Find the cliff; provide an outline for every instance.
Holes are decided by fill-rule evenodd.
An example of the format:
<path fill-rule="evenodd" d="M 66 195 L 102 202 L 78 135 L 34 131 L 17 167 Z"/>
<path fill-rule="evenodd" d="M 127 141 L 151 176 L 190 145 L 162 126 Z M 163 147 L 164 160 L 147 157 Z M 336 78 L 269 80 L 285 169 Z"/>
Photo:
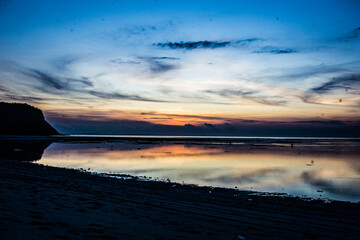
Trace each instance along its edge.
<path fill-rule="evenodd" d="M 59 134 L 45 119 L 43 114 L 41 110 L 27 104 L 12 103 L 8 103 L 0 102 L 0 135 L 34 135 L 38 136 L 55 135 Z"/>

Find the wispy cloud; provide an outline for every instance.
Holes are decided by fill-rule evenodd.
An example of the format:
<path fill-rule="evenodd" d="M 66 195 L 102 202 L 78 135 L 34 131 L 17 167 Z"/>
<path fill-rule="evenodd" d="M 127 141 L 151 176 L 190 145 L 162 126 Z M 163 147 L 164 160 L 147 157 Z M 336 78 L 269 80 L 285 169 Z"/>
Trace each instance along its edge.
<path fill-rule="evenodd" d="M 337 89 L 343 89 L 346 91 L 348 91 L 352 89 L 360 87 L 360 74 L 352 74 L 350 75 L 345 75 L 338 77 L 333 78 L 317 87 L 311 88 L 310 91 L 319 94 L 324 94 L 330 91 Z"/>
<path fill-rule="evenodd" d="M 150 102 L 171 102 L 142 97 L 137 95 L 133 95 L 125 94 L 117 92 L 111 92 L 97 91 L 89 88 L 93 88 L 93 83 L 86 77 L 82 77 L 81 79 L 69 78 L 58 78 L 43 72 L 39 70 L 30 69 L 30 70 L 22 72 L 25 75 L 33 78 L 39 81 L 42 85 L 42 91 L 54 94 L 55 93 L 64 92 L 89 94 L 98 98 L 106 99 L 123 100 L 128 100 Z"/>
<path fill-rule="evenodd" d="M 253 53 L 257 53 L 259 54 L 263 53 L 276 54 L 286 54 L 295 53 L 299 52 L 293 49 L 287 48 L 281 48 L 266 46 L 268 47 L 264 47 L 259 50 L 255 51 L 253 51 Z"/>
<path fill-rule="evenodd" d="M 177 64 L 169 63 L 176 60 L 180 60 L 180 58 L 163 56 L 159 57 L 154 56 L 150 57 L 146 56 L 140 56 L 138 57 L 134 57 L 131 59 L 127 59 L 119 58 L 111 60 L 112 63 L 121 64 L 135 64 L 133 65 L 145 64 L 148 66 L 150 71 L 155 74 L 159 74 L 164 73 L 171 70 L 178 69 L 179 67 Z"/>
<path fill-rule="evenodd" d="M 251 38 L 249 39 L 245 39 L 234 41 L 206 41 L 208 40 L 202 41 L 194 41 L 182 42 L 184 41 L 176 42 L 169 42 L 152 44 L 155 46 L 162 47 L 160 48 L 181 49 L 189 50 L 200 49 L 214 49 L 227 47 L 234 46 L 244 46 L 248 45 L 253 42 L 260 40 L 261 39 L 255 38 Z"/>
<path fill-rule="evenodd" d="M 180 58 L 176 57 L 148 57 L 154 60 L 180 60 Z"/>
<path fill-rule="evenodd" d="M 56 69 L 60 71 L 63 71 L 67 70 L 68 66 L 79 60 L 79 57 L 71 56 L 63 56 L 58 58 L 53 61 L 52 62 Z"/>
<path fill-rule="evenodd" d="M 88 77 L 83 77 L 79 79 L 71 78 L 61 78 L 55 77 L 42 71 L 34 69 L 28 69 L 30 70 L 23 71 L 22 74 L 37 80 L 41 83 L 42 83 L 43 89 L 43 90 L 47 90 L 51 92 L 53 90 L 59 90 L 70 91 L 78 89 L 80 89 L 83 87 L 92 87 L 93 85 L 92 81 L 90 81 Z"/>
<path fill-rule="evenodd" d="M 221 90 L 209 90 L 205 91 L 206 93 L 215 94 L 219 96 L 225 97 L 229 98 L 240 97 L 244 99 L 250 100 L 257 103 L 266 105 L 281 106 L 286 104 L 286 100 L 278 100 L 270 99 L 267 97 L 258 96 L 259 92 L 251 90 L 245 90 L 247 91 L 241 90 L 223 89 Z"/>
<path fill-rule="evenodd" d="M 334 97 L 330 95 L 327 97 L 322 96 L 322 94 L 318 94 L 313 92 L 305 92 L 304 94 L 297 96 L 305 103 L 320 105 L 337 105 L 341 104 L 341 106 L 346 107 L 360 108 L 360 103 L 359 99 L 355 98 L 346 98 L 344 99 L 340 97 Z M 355 94 L 360 95 L 360 92 L 354 92 Z"/>
<path fill-rule="evenodd" d="M 235 41 L 235 44 L 237 44 L 241 46 L 245 46 L 250 44 L 251 43 L 259 41 L 260 41 L 264 40 L 260 38 L 250 38 L 248 39 L 243 39 Z"/>
<path fill-rule="evenodd" d="M 169 61 L 179 60 L 179 58 L 171 57 L 137 57 L 141 60 L 145 61 L 149 66 L 151 72 L 156 74 L 163 73 L 164 73 L 171 70 L 177 69 L 180 67 L 176 64 L 169 63 Z"/>
<path fill-rule="evenodd" d="M 50 100 L 50 98 L 46 98 L 29 96 L 27 94 L 23 93 L 19 94 L 19 93 L 13 90 L 7 88 L 1 85 L 0 86 L 0 100 L 3 101 L 17 101 L 29 103 L 39 103 L 45 101 Z"/>
<path fill-rule="evenodd" d="M 348 41 L 359 38 L 360 36 L 360 27 L 357 27 L 357 28 L 351 31 L 351 32 L 344 36 L 338 39 L 341 41 Z"/>
<path fill-rule="evenodd" d="M 108 99 L 112 99 L 131 100 L 135 101 L 154 102 L 172 102 L 170 101 L 163 100 L 159 100 L 148 98 L 143 97 L 136 95 L 129 95 L 115 92 L 109 93 L 110 92 L 91 91 L 87 91 L 87 93 L 88 93 L 99 98 Z"/>
<path fill-rule="evenodd" d="M 41 71 L 40 70 L 30 69 L 29 71 L 25 72 L 22 73 L 25 75 L 31 77 L 37 80 L 42 83 L 45 87 L 48 87 L 52 89 L 65 90 L 69 88 L 70 86 L 65 82 L 60 81 L 60 80 Z"/>
<path fill-rule="evenodd" d="M 204 41 L 188 42 L 184 42 L 180 41 L 182 42 L 174 42 L 158 43 L 155 45 L 163 48 L 178 49 L 182 49 L 191 50 L 199 48 L 207 48 L 209 49 L 222 48 L 230 45 L 232 43 L 229 41 L 222 42 L 214 41 Z"/>
<path fill-rule="evenodd" d="M 125 60 L 121 58 L 119 58 L 111 60 L 112 63 L 121 64 L 141 64 L 141 62 L 140 61 L 132 60 Z"/>
<path fill-rule="evenodd" d="M 49 98 L 45 98 L 35 97 L 30 96 L 18 95 L 8 93 L 4 95 L 0 94 L 0 100 L 3 101 L 14 101 L 30 103 L 39 103 L 50 100 Z"/>
<path fill-rule="evenodd" d="M 0 85 L 0 91 L 2 92 L 6 92 L 7 90 L 7 88 L 3 87 L 5 86 Z"/>
<path fill-rule="evenodd" d="M 308 66 L 294 69 L 290 69 L 290 73 L 284 73 L 280 76 L 276 76 L 277 79 L 284 79 L 291 80 L 298 79 L 302 80 L 311 77 L 321 75 L 337 73 L 349 72 L 349 69 L 345 68 L 342 63 L 341 65 L 323 66 L 325 65 L 315 66 Z"/>
<path fill-rule="evenodd" d="M 70 78 L 65 78 L 65 79 L 67 83 L 72 85 L 75 86 L 83 87 L 84 86 L 92 87 L 94 86 L 92 81 L 87 77 L 81 77 L 80 79 Z"/>

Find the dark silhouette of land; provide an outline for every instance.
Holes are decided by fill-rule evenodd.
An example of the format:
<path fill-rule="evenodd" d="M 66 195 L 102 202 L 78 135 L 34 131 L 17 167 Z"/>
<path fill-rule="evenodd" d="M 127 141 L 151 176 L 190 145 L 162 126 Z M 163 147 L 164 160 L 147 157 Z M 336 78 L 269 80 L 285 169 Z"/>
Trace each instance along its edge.
<path fill-rule="evenodd" d="M 45 119 L 43 114 L 41 110 L 27 104 L 11 103 L 0 102 L 0 135 L 32 135 L 36 136 L 53 135 L 57 135 L 59 134 Z"/>

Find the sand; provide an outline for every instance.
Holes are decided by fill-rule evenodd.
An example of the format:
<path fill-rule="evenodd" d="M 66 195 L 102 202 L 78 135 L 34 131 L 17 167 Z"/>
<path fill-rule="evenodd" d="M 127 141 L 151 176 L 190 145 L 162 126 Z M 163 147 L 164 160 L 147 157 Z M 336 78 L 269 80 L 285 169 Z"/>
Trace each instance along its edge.
<path fill-rule="evenodd" d="M 277 196 L 258 196 L 252 192 L 220 188 L 201 187 L 164 182 L 140 181 L 133 179 L 119 179 L 100 176 L 76 170 L 43 166 L 38 164 L 9 160 L 0 160 L 0 239 L 360 239 L 360 203 L 355 203 L 334 201 L 329 203 L 323 201 Z"/>

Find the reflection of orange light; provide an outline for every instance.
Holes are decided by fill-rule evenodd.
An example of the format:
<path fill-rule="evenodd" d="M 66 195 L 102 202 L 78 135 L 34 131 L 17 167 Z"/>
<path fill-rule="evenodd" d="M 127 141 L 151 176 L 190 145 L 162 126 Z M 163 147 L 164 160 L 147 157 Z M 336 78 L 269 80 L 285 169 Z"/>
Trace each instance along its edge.
<path fill-rule="evenodd" d="M 135 175 L 163 179 L 169 178 L 173 181 L 215 186 L 237 187 L 242 189 L 279 192 L 283 186 L 288 186 L 292 189 L 297 186 L 305 188 L 306 192 L 313 191 L 312 187 L 301 177 L 305 172 L 314 178 L 333 181 L 340 186 L 344 180 L 349 179 L 353 182 L 358 181 L 359 175 L 354 169 L 353 164 L 357 162 L 357 156 L 343 154 L 314 154 L 306 153 L 299 155 L 297 151 L 284 153 L 280 151 L 272 152 L 270 150 L 257 152 L 250 149 L 238 150 L 233 147 L 227 147 L 212 145 L 185 145 L 181 144 L 173 145 L 133 145 L 134 150 L 121 150 L 121 144 L 100 144 L 91 144 L 92 148 L 80 148 L 69 150 L 46 150 L 39 163 L 47 165 L 63 167 L 90 169 L 93 171 Z M 309 166 L 310 160 L 314 160 L 314 165 Z"/>
<path fill-rule="evenodd" d="M 223 150 L 219 148 L 213 148 L 189 147 L 184 147 L 184 145 L 166 145 L 164 146 L 158 146 L 150 148 L 139 149 L 127 150 L 119 150 L 112 148 L 111 149 L 105 148 L 101 148 L 79 149 L 72 149 L 66 150 L 66 154 L 85 156 L 101 157 L 106 159 L 111 160 L 121 159 L 125 157 L 128 158 L 139 158 L 139 156 L 152 156 L 160 158 L 163 157 L 177 157 L 181 156 L 184 157 L 195 156 L 200 157 L 200 156 L 218 153 L 218 154 L 223 153 Z M 54 150 L 51 155 L 61 155 L 63 152 L 63 150 Z"/>
<path fill-rule="evenodd" d="M 172 165 L 179 161 L 190 167 L 204 167 L 203 163 L 206 162 L 208 166 L 219 167 L 244 168 L 248 169 L 275 168 L 273 167 L 294 169 L 299 168 L 307 170 L 317 170 L 322 166 L 326 166 L 327 171 L 321 171 L 326 176 L 334 176 L 334 171 L 341 175 L 350 174 L 348 164 L 342 157 L 339 161 L 339 156 L 323 155 L 317 155 L 314 167 L 309 167 L 307 163 L 314 158 L 305 154 L 301 155 L 294 154 L 292 155 L 277 153 L 249 153 L 248 151 L 234 152 L 225 152 L 221 146 L 206 146 L 208 147 L 194 145 L 186 146 L 182 144 L 174 145 L 163 145 L 146 148 L 141 148 L 148 146 L 139 145 L 140 149 L 126 150 L 117 149 L 116 145 L 112 148 L 106 145 L 103 146 L 94 144 L 92 148 L 80 149 L 56 150 L 46 151 L 43 158 L 39 161 L 42 163 L 55 160 L 61 163 L 68 160 L 76 162 L 85 159 L 100 163 L 104 163 L 110 161 L 113 165 L 117 160 L 120 165 L 128 160 L 132 162 L 143 163 L 149 161 L 146 159 L 157 159 L 156 164 L 154 161 L 154 167 L 160 167 L 155 165 L 160 163 L 166 165 Z M 356 161 L 348 156 L 351 161 Z"/>

